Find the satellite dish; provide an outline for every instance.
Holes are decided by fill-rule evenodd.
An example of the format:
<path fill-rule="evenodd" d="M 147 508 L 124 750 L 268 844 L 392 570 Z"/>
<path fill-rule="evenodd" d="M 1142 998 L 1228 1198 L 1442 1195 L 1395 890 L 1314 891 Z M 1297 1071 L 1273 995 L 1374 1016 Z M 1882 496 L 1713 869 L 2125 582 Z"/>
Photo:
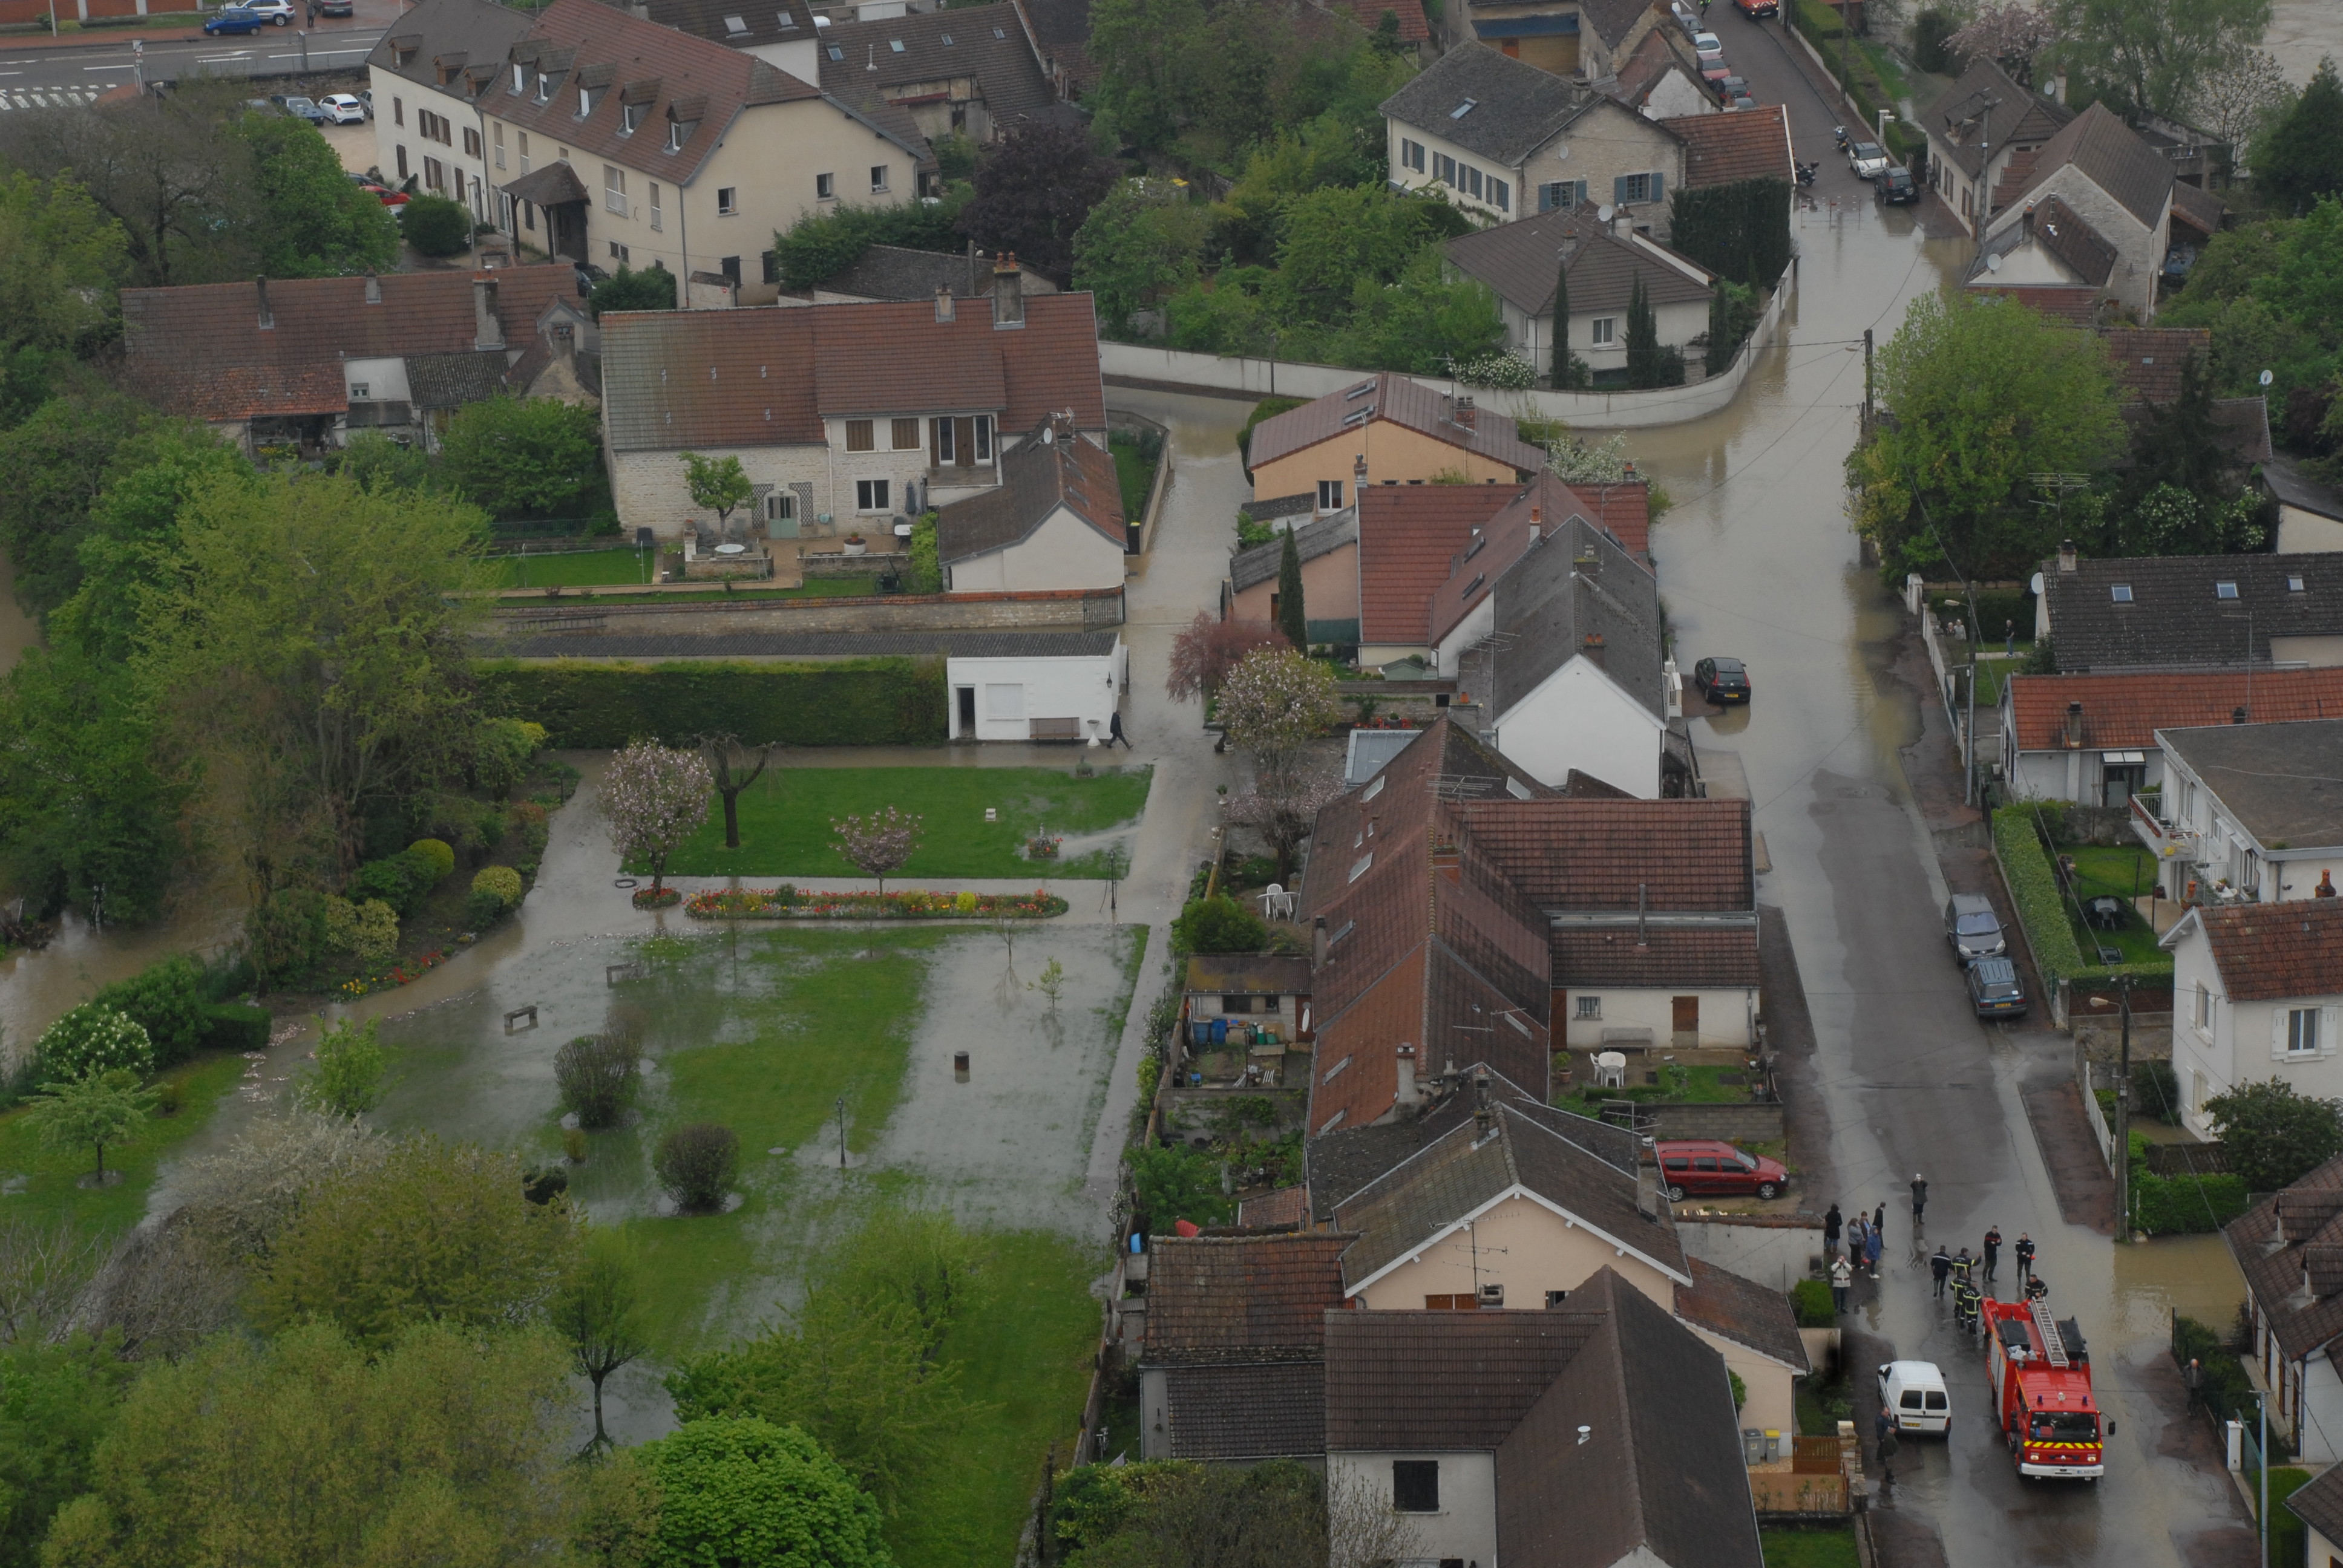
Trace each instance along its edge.
<path fill-rule="evenodd" d="M 2029 591 L 2037 598 L 2044 592 L 2044 575 L 2038 571 L 2032 575 L 2029 585 Z"/>
<path fill-rule="evenodd" d="M 1553 155 L 1557 161 L 1565 161 L 1570 155 L 1568 146 L 1557 146 L 1553 150 Z"/>
<path fill-rule="evenodd" d="M 1988 271 L 1996 273 L 2001 269 L 2002 260 L 2000 256 L 1996 254 L 1988 256 L 1986 259 L 1986 265 Z"/>
<path fill-rule="evenodd" d="M 1045 428 L 1042 433 L 1041 439 L 1044 445 L 1053 444 L 1054 438 L 1054 433 L 1053 428 Z"/>
<path fill-rule="evenodd" d="M 1607 224 L 1613 220 L 1615 209 L 1608 204 L 1599 206 L 1597 214 L 1598 221 Z"/>
<path fill-rule="evenodd" d="M 2270 370 L 2266 368 L 2259 373 L 2258 384 L 2265 387 L 2269 387 L 2274 382 L 2274 373 Z"/>

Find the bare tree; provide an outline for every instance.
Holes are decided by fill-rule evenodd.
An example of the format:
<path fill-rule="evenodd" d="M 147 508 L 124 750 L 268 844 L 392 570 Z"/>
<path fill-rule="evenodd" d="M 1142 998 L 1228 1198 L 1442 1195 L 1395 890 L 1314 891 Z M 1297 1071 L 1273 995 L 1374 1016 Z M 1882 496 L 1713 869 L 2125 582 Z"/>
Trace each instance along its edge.
<path fill-rule="evenodd" d="M 260 1120 L 220 1153 L 195 1162 L 176 1179 L 176 1194 L 184 1205 L 186 1225 L 218 1248 L 224 1260 L 236 1264 L 266 1257 L 277 1235 L 297 1216 L 311 1193 L 326 1181 L 377 1167 L 388 1154 L 388 1141 L 354 1123 L 304 1112 Z"/>
<path fill-rule="evenodd" d="M 1421 1555 L 1414 1523 L 1396 1511 L 1390 1497 L 1362 1473 L 1347 1465 L 1328 1464 L 1325 1494 L 1328 1568 L 1384 1568 Z"/>
<path fill-rule="evenodd" d="M 123 1238 L 81 1301 L 74 1326 L 93 1333 L 110 1332 L 118 1337 L 121 1354 L 129 1359 L 176 1359 L 236 1320 L 243 1282 L 241 1271 L 222 1256 L 217 1246 L 188 1222 L 184 1210 L 158 1226 L 138 1226 Z"/>
<path fill-rule="evenodd" d="M 1292 753 L 1274 759 L 1263 759 L 1253 789 L 1231 799 L 1228 813 L 1231 820 L 1256 829 L 1271 846 L 1281 882 L 1291 879 L 1299 845 L 1312 833 L 1318 812 L 1342 794 L 1342 784 L 1335 773 L 1308 765 L 1304 754 Z"/>
<path fill-rule="evenodd" d="M 1243 620 L 1216 620 L 1200 610 L 1189 626 L 1175 636 L 1169 668 L 1166 693 L 1176 701 L 1212 698 L 1227 676 L 1254 649 L 1263 648 L 1282 648 L 1291 647 L 1283 633 L 1269 622 Z"/>
<path fill-rule="evenodd" d="M 885 875 L 900 869 L 913 854 L 923 833 L 921 816 L 903 812 L 890 805 L 866 818 L 852 815 L 830 821 L 835 834 L 833 847 L 860 870 L 877 879 L 879 891 L 883 897 Z"/>
<path fill-rule="evenodd" d="M 729 850 L 740 848 L 737 805 L 738 796 L 759 778 L 779 742 L 769 742 L 752 748 L 729 733 L 717 732 L 701 735 L 699 744 L 722 802 L 725 829 L 725 846 Z M 749 768 L 745 776 L 738 776 L 741 768 Z"/>
<path fill-rule="evenodd" d="M 2274 57 L 2258 49 L 2247 49 L 2200 80 L 2190 101 L 2190 113 L 2198 126 L 2230 146 L 2233 166 L 2240 161 L 2247 147 L 2274 114 L 2285 107 L 2291 91 Z"/>
<path fill-rule="evenodd" d="M 13 1218 L 0 1224 L 0 1342 L 10 1343 L 35 1342 L 53 1336 L 65 1326 L 76 1302 L 105 1259 L 104 1242 L 65 1220 L 49 1225 L 24 1218 Z"/>

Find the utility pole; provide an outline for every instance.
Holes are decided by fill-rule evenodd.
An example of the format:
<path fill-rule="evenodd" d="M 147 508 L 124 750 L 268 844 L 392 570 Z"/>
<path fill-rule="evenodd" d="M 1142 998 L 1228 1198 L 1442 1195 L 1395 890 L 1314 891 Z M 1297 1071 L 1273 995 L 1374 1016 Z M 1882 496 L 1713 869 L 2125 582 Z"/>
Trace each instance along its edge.
<path fill-rule="evenodd" d="M 2133 985 L 2132 976 L 2119 976 L 2117 985 L 2121 1014 L 2121 1040 L 2119 1074 L 2116 1098 L 2115 1155 L 2117 1220 L 2120 1236 L 2127 1240 L 2131 1233 L 2128 1135 L 2132 1081 L 2129 1038 L 2131 1023 L 2129 1001 Z"/>
<path fill-rule="evenodd" d="M 1874 330 L 1866 327 L 1863 335 L 1865 383 L 1863 414 L 1864 433 L 1867 439 L 1870 435 L 1874 418 Z"/>

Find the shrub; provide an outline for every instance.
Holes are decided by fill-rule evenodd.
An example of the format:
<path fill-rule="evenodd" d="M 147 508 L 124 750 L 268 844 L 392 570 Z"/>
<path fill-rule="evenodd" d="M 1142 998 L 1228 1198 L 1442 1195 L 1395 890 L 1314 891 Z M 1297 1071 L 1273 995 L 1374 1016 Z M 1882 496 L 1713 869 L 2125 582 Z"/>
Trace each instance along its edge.
<path fill-rule="evenodd" d="M 377 961 L 390 957 L 396 950 L 399 933 L 398 918 L 389 904 L 374 898 L 358 904 L 329 895 L 326 900 L 325 920 L 327 943 L 337 950 L 348 952 L 365 960 Z"/>
<path fill-rule="evenodd" d="M 1248 909 L 1225 894 L 1212 899 L 1192 900 L 1174 922 L 1174 945 L 1181 951 L 1204 954 L 1259 951 L 1269 943 L 1268 927 Z"/>
<path fill-rule="evenodd" d="M 425 256 L 449 256 L 462 251 L 472 238 L 473 226 L 468 208 L 452 199 L 426 193 L 413 196 L 404 208 L 401 226 L 406 241 Z"/>
<path fill-rule="evenodd" d="M 2157 1175 L 2141 1161 L 2133 1162 L 2130 1176 L 2132 1221 L 2135 1228 L 2153 1235 L 2200 1233 L 2217 1230 L 2247 1211 L 2250 1200 L 2244 1179 L 2233 1174 L 2164 1177 Z"/>
<path fill-rule="evenodd" d="M 326 895 L 308 889 L 281 889 L 268 895 L 254 909 L 246 922 L 247 947 L 257 972 L 256 983 L 265 986 L 270 978 L 297 974 L 310 968 L 328 948 Z"/>
<path fill-rule="evenodd" d="M 641 1051 L 632 1030 L 616 1029 L 573 1039 L 557 1052 L 554 1069 L 563 1104 L 577 1114 L 581 1128 L 598 1130 L 616 1125 L 639 1091 Z"/>
<path fill-rule="evenodd" d="M 491 866 L 480 869 L 472 879 L 471 890 L 476 894 L 485 893 L 496 897 L 505 908 L 518 903 L 523 894 L 522 880 L 518 871 L 508 866 Z"/>
<path fill-rule="evenodd" d="M 1131 1158 L 1135 1205 L 1151 1234 L 1170 1234 L 1175 1221 L 1184 1219 L 1201 1226 L 1224 1223 L 1231 1217 L 1232 1205 L 1221 1190 L 1221 1161 L 1208 1153 L 1176 1145 L 1141 1150 Z"/>
<path fill-rule="evenodd" d="M 505 799 L 524 776 L 528 764 L 547 743 L 546 727 L 526 719 L 505 718 L 482 720 L 476 736 L 473 772 L 476 782 L 498 799 Z"/>
<path fill-rule="evenodd" d="M 265 1009 L 256 1006 L 222 1003 L 206 1008 L 202 1042 L 206 1049 L 239 1052 L 266 1049 L 271 1035 L 272 1017 Z"/>
<path fill-rule="evenodd" d="M 435 869 L 428 886 L 433 886 L 453 873 L 458 860 L 453 849 L 444 841 L 435 839 L 422 839 L 410 845 L 405 853 L 425 858 Z"/>
<path fill-rule="evenodd" d="M 314 1051 L 314 1066 L 305 1073 L 296 1091 L 300 1103 L 321 1113 L 342 1118 L 357 1117 L 380 1102 L 385 1063 L 375 1020 L 360 1025 L 343 1024 L 326 1032 Z"/>
<path fill-rule="evenodd" d="M 1830 1288 L 1825 1281 L 1808 1278 L 1800 1280 L 1792 1286 L 1791 1298 L 1796 1321 L 1800 1327 L 1826 1328 L 1835 1326 L 1837 1320 Z"/>
<path fill-rule="evenodd" d="M 1946 46 L 1946 40 L 1960 28 L 1960 17 L 1947 6 L 1933 5 L 1922 9 L 1915 19 L 1912 30 L 1915 62 L 1922 71 L 1939 75 L 1957 75 L 1962 68 L 1956 55 Z"/>
<path fill-rule="evenodd" d="M 181 955 L 157 962 L 132 978 L 102 988 L 91 1000 L 128 1016 L 146 1030 L 156 1067 L 166 1067 L 186 1060 L 202 1041 L 205 1027 L 205 971 L 192 956 Z"/>
<path fill-rule="evenodd" d="M 697 1122 L 673 1130 L 661 1140 L 653 1157 L 654 1172 L 664 1191 L 686 1211 L 713 1211 L 720 1207 L 739 1168 L 739 1140 L 730 1129 L 716 1122 Z"/>
<path fill-rule="evenodd" d="M 466 926 L 476 933 L 494 924 L 508 910 L 505 901 L 496 894 L 473 889 L 466 896 L 464 917 Z"/>
<path fill-rule="evenodd" d="M 798 1425 L 777 1425 L 751 1416 L 708 1418 L 690 1422 L 638 1451 L 655 1479 L 661 1503 L 657 1514 L 655 1552 L 644 1559 L 667 1563 L 729 1563 L 743 1568 L 779 1568 L 785 1564 L 820 1563 L 831 1568 L 887 1568 L 892 1561 L 883 1538 L 881 1504 Z"/>
<path fill-rule="evenodd" d="M 154 1049 L 146 1029 L 125 1013 L 93 1001 L 85 1003 L 62 1016 L 43 1033 L 36 1047 L 40 1075 L 44 1081 L 77 1081 L 106 1070 L 127 1069 L 142 1079 L 154 1070 Z"/>

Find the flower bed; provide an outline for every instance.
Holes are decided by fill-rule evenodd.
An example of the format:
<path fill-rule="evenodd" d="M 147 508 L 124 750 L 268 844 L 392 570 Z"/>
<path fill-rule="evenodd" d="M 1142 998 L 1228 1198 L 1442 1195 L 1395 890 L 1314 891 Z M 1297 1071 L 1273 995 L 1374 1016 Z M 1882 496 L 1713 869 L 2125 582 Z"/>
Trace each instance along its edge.
<path fill-rule="evenodd" d="M 786 885 L 770 889 L 710 889 L 692 895 L 682 907 L 689 917 L 704 920 L 882 919 L 936 920 L 1045 919 L 1064 913 L 1070 906 L 1065 899 L 1038 889 L 1026 895 L 1001 895 L 962 890 L 955 894 L 916 890 L 886 893 L 805 891 Z"/>
<path fill-rule="evenodd" d="M 639 889 L 631 895 L 632 907 L 644 910 L 670 908 L 681 901 L 682 895 L 678 889 L 665 888 L 655 892 L 649 889 Z"/>
<path fill-rule="evenodd" d="M 393 964 L 344 982 L 338 989 L 341 994 L 352 1000 L 380 990 L 398 988 L 417 980 L 426 972 L 447 961 L 448 955 L 445 950 L 434 950 L 409 962 Z"/>

